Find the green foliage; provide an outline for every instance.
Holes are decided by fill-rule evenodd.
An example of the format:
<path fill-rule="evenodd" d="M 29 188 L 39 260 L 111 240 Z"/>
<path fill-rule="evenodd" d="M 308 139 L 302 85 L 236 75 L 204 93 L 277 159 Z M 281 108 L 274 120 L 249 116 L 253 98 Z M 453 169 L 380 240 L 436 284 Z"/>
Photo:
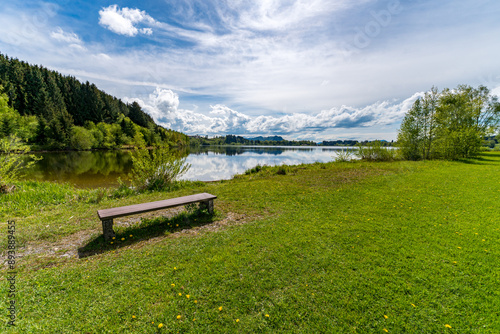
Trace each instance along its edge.
<path fill-rule="evenodd" d="M 8 105 L 9 100 L 6 94 L 1 93 L 0 96 L 0 138 L 4 138 L 13 135 L 19 138 L 26 143 L 30 142 L 34 137 L 38 124 L 36 117 L 32 116 L 22 116 L 13 108 Z M 0 86 L 0 92 L 4 89 Z"/>
<path fill-rule="evenodd" d="M 95 139 L 90 131 L 83 127 L 78 126 L 74 126 L 71 131 L 70 147 L 77 150 L 88 150 L 95 146 Z"/>
<path fill-rule="evenodd" d="M 336 152 L 335 161 L 336 162 L 349 162 L 353 159 L 352 158 L 356 153 L 356 151 L 352 149 L 343 149 Z"/>
<path fill-rule="evenodd" d="M 408 160 L 430 159 L 434 158 L 457 159 L 474 157 L 479 153 L 484 137 L 493 133 L 500 121 L 500 104 L 495 96 L 491 96 L 488 89 L 482 85 L 477 88 L 461 85 L 454 90 L 444 89 L 440 94 L 434 86 L 423 98 L 417 100 L 405 116 L 398 134 L 398 142 L 403 157 Z"/>
<path fill-rule="evenodd" d="M 26 156 L 31 160 L 25 163 L 25 156 L 30 150 L 29 146 L 22 144 L 19 138 L 13 136 L 0 139 L 0 192 L 4 192 L 7 190 L 7 186 L 18 179 L 24 169 L 32 167 L 34 163 L 40 159 L 31 154 Z"/>
<path fill-rule="evenodd" d="M 115 190 L 114 189 L 111 195 L 114 198 L 119 198 L 129 196 L 135 194 L 135 193 L 134 189 L 133 189 L 119 178 L 118 179 L 117 181 L 119 185 Z"/>
<path fill-rule="evenodd" d="M 138 147 L 159 145 L 184 146 L 188 145 L 188 137 L 182 133 L 165 129 L 155 124 L 151 116 L 145 113 L 137 102 L 126 104 L 120 100 L 105 93 L 89 82 L 81 83 L 73 77 L 66 76 L 39 66 L 35 66 L 0 54 L 0 85 L 4 85 L 6 95 L 0 97 L 0 131 L 5 136 L 12 134 L 40 148 L 56 150 L 67 149 L 83 149 L 94 148 L 114 149 L 126 145 L 134 145 Z M 93 139 L 84 140 L 82 126 L 91 131 Z M 91 123 L 97 124 L 96 128 L 87 126 Z M 17 110 L 17 115 L 11 110 Z M 7 104 L 9 109 L 5 112 Z M 80 127 L 73 130 L 74 126 Z"/>
<path fill-rule="evenodd" d="M 398 150 L 390 148 L 385 147 L 380 141 L 375 141 L 363 146 L 358 143 L 358 148 L 354 154 L 363 160 L 370 161 L 392 161 L 398 159 Z"/>
<path fill-rule="evenodd" d="M 409 160 L 429 159 L 434 153 L 433 148 L 433 144 L 436 134 L 436 110 L 438 106 L 438 92 L 436 88 L 432 87 L 431 91 L 426 93 L 423 98 L 418 98 L 403 120 L 398 136 L 398 141 L 403 158 Z"/>
<path fill-rule="evenodd" d="M 186 158 L 177 158 L 165 148 L 157 148 L 159 149 L 148 150 L 144 149 L 136 150 L 132 156 L 133 164 L 133 168 L 130 175 L 131 181 L 135 188 L 140 191 L 147 190 L 162 190 L 172 186 L 175 181 L 181 176 L 188 171 L 190 165 L 186 163 Z"/>
<path fill-rule="evenodd" d="M 289 166 L 285 165 L 281 165 L 277 167 L 277 169 L 276 174 L 279 175 L 286 175 L 289 171 Z"/>
<path fill-rule="evenodd" d="M 263 169 L 263 168 L 264 167 L 259 164 L 257 165 L 256 166 L 245 171 L 245 174 L 248 175 L 258 173 Z"/>

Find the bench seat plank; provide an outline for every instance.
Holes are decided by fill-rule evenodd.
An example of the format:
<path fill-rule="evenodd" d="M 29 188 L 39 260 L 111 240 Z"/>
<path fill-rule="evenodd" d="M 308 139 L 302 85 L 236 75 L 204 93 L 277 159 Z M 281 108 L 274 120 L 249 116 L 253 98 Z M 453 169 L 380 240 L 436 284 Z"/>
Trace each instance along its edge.
<path fill-rule="evenodd" d="M 157 210 L 199 202 L 214 200 L 217 196 L 206 193 L 202 193 L 193 195 L 181 197 L 158 201 L 134 205 L 120 207 L 100 210 L 97 211 L 98 215 L 101 220 L 108 220 L 119 217 L 147 212 Z"/>

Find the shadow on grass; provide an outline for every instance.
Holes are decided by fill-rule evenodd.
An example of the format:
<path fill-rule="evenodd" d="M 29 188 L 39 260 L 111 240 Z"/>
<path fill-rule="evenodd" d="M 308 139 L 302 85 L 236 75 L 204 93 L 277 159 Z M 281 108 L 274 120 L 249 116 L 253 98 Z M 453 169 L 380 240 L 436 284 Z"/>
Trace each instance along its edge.
<path fill-rule="evenodd" d="M 131 245 L 140 241 L 163 235 L 167 235 L 178 231 L 208 224 L 214 221 L 214 215 L 209 214 L 207 210 L 201 210 L 199 209 L 191 213 L 183 212 L 171 218 L 163 217 L 158 217 L 150 219 L 141 219 L 141 223 L 125 228 L 115 228 L 115 239 L 105 242 L 103 235 L 96 237 L 83 246 L 78 249 L 78 257 L 82 258 L 95 255 L 100 254 L 127 246 Z"/>
<path fill-rule="evenodd" d="M 483 165 L 489 165 L 498 164 L 499 161 L 495 159 L 492 159 L 488 157 L 482 156 L 478 156 L 480 157 L 477 157 L 469 159 L 460 159 L 456 161 L 461 162 L 466 164 Z"/>

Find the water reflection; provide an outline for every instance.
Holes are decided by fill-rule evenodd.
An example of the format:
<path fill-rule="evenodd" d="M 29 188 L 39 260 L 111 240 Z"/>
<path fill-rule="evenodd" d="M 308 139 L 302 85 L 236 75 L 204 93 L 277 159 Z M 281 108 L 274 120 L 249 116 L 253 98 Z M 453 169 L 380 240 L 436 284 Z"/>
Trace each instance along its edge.
<path fill-rule="evenodd" d="M 42 157 L 43 159 L 37 162 L 35 166 L 31 169 L 26 177 L 28 179 L 44 180 L 60 182 L 68 182 L 76 185 L 80 187 L 96 187 L 107 186 L 117 184 L 118 177 L 124 177 L 129 173 L 132 167 L 131 151 L 86 151 L 82 152 L 60 152 L 40 153 L 35 155 Z"/>
<path fill-rule="evenodd" d="M 176 156 L 181 157 L 187 156 L 187 162 L 191 164 L 190 170 L 184 175 L 183 179 L 191 180 L 210 181 L 232 178 L 233 175 L 242 173 L 246 170 L 254 167 L 259 164 L 272 166 L 284 164 L 291 165 L 306 163 L 333 161 L 337 150 L 343 149 L 338 147 L 306 147 L 223 146 L 219 147 L 203 147 L 186 151 L 178 151 L 173 152 Z M 68 182 L 79 187 L 91 188 L 117 185 L 118 176 L 125 180 L 132 167 L 131 151 L 94 151 L 90 152 L 57 152 L 36 154 L 43 157 L 27 175 L 26 179 L 46 180 L 60 182 Z"/>
<path fill-rule="evenodd" d="M 339 148 L 305 147 L 265 147 L 259 146 L 255 147 L 247 146 L 241 147 L 221 147 L 214 150 L 211 148 L 206 148 L 202 151 L 190 154 L 186 161 L 192 165 L 191 169 L 187 172 L 184 178 L 190 180 L 211 181 L 225 179 L 229 179 L 236 174 L 240 174 L 257 165 L 267 165 L 272 166 L 285 164 L 290 165 L 294 165 L 303 163 L 324 162 L 332 161 Z"/>

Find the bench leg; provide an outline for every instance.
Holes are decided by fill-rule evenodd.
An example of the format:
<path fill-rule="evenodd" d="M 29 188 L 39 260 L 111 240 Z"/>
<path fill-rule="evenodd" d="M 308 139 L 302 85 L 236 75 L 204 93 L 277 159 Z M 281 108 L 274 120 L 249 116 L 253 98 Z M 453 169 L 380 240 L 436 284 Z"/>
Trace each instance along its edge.
<path fill-rule="evenodd" d="M 214 209 L 213 208 L 213 200 L 209 200 L 211 201 L 200 202 L 199 206 L 200 210 L 207 209 L 209 214 L 213 214 Z"/>
<path fill-rule="evenodd" d="M 113 219 L 108 219 L 110 220 L 102 220 L 103 234 L 105 241 L 111 240 L 114 236 L 115 238 L 115 233 L 113 229 Z"/>

